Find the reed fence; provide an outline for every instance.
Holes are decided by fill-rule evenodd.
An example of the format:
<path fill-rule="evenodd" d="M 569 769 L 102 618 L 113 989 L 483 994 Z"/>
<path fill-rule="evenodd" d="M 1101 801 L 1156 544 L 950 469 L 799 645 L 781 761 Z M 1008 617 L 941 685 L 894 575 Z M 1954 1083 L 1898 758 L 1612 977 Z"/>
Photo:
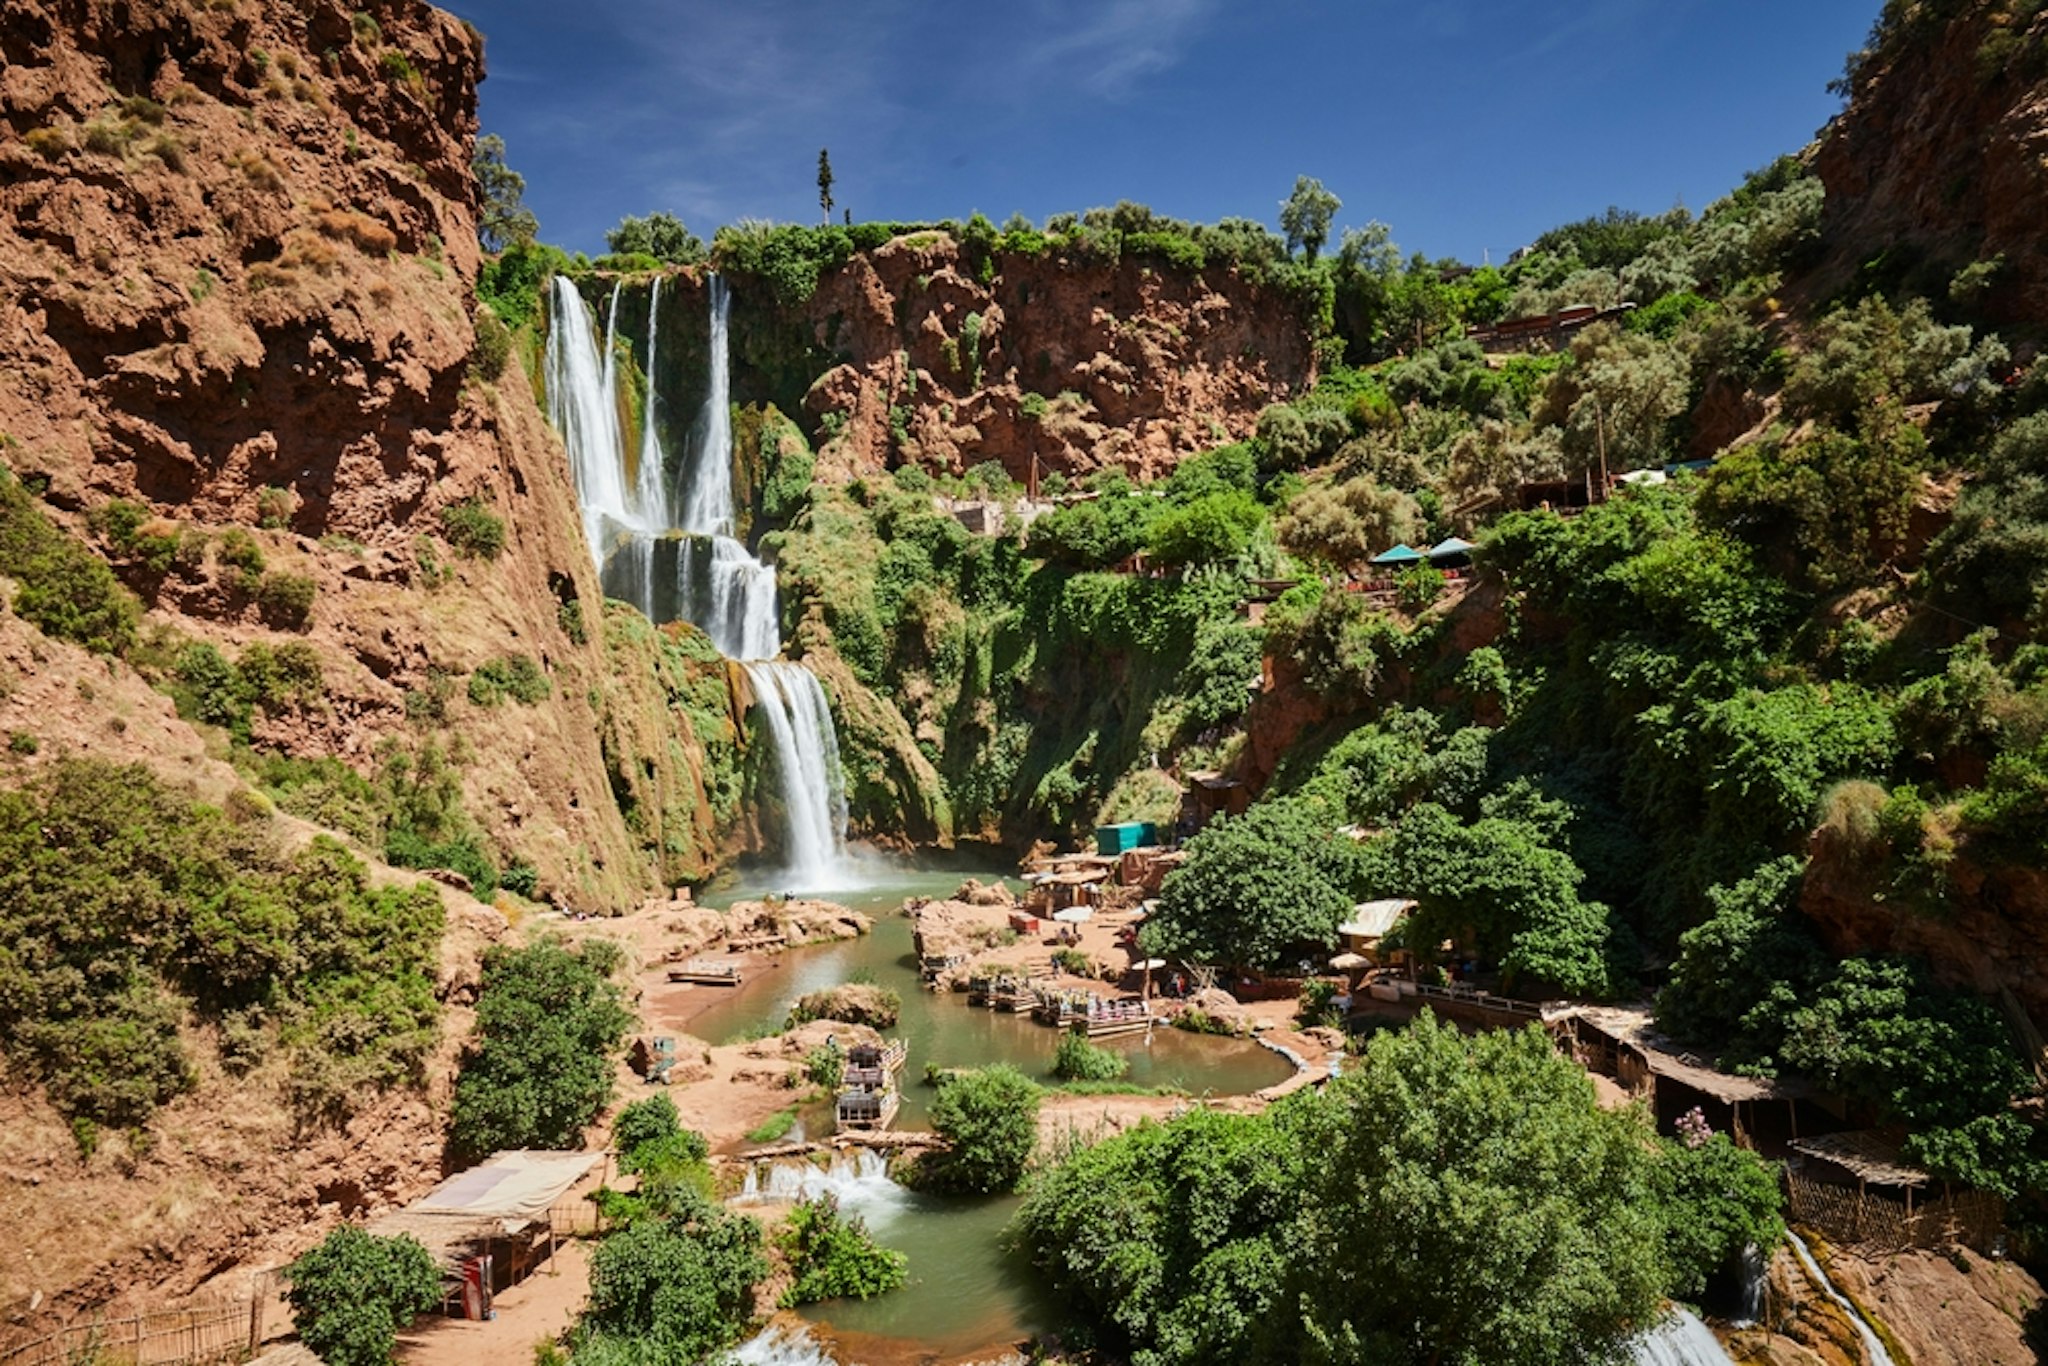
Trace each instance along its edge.
<path fill-rule="evenodd" d="M 1995 1196 L 1979 1191 L 1959 1192 L 1914 1202 L 1910 1209 L 1905 1201 L 1880 1192 L 1817 1181 L 1788 1170 L 1786 1176 L 1791 1222 L 1811 1226 L 1839 1245 L 1889 1252 L 1918 1248 L 1939 1249 L 1960 1244 L 1989 1255 L 2003 1237 L 2004 1204 Z"/>
<path fill-rule="evenodd" d="M 0 1366 L 208 1366 L 245 1360 L 258 1345 L 262 1330 L 263 1302 L 259 1299 L 182 1306 L 122 1316 L 101 1316 L 51 1329 L 8 1331 L 0 1327 Z"/>

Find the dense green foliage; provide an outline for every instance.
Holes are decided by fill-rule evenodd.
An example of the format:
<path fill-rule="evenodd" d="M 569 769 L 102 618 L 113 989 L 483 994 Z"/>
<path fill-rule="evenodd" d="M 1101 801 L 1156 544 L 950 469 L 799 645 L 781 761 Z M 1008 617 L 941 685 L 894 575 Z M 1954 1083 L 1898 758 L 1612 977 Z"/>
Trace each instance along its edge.
<path fill-rule="evenodd" d="M 1111 1081 L 1126 1074 L 1130 1060 L 1122 1053 L 1091 1043 L 1083 1030 L 1064 1033 L 1055 1050 L 1050 1068 L 1051 1075 L 1065 1081 Z"/>
<path fill-rule="evenodd" d="M 441 1300 L 441 1270 L 428 1250 L 408 1234 L 382 1238 L 346 1224 L 284 1269 L 293 1321 L 301 1341 L 330 1366 L 387 1366 L 394 1360 L 397 1332 Z"/>
<path fill-rule="evenodd" d="M 944 1189 L 981 1194 L 1009 1191 L 1017 1186 L 1036 1147 L 1040 1089 L 1017 1069 L 1001 1065 L 946 1076 L 929 1110 L 933 1129 L 948 1141 L 949 1149 L 926 1159 L 926 1175 L 931 1184 Z"/>
<path fill-rule="evenodd" d="M 107 563 L 51 523 L 13 472 L 0 465 L 0 574 L 16 581 L 12 611 L 48 635 L 74 642 L 98 653 L 122 654 L 133 644 L 140 606 L 115 578 Z"/>
<path fill-rule="evenodd" d="M 0 1040 L 66 1116 L 106 1125 L 138 1125 L 191 1081 L 193 1065 L 178 1028 L 188 1008 L 219 1024 L 222 1062 L 244 1071 L 281 1045 L 290 1058 L 290 1085 L 301 1114 L 310 1120 L 343 1114 L 371 1092 L 415 1080 L 438 1032 L 431 972 L 444 914 L 432 889 L 372 889 L 363 865 L 330 838 L 288 854 L 261 816 L 225 814 L 166 787 L 143 768 L 67 759 L 25 788 L 0 794 Z"/>
<path fill-rule="evenodd" d="M 841 1214 L 835 1197 L 827 1195 L 798 1202 L 774 1240 L 788 1260 L 794 1282 L 782 1293 L 781 1304 L 786 1307 L 838 1298 L 869 1298 L 900 1288 L 908 1279 L 905 1254 L 877 1246 L 859 1216 Z"/>
<path fill-rule="evenodd" d="M 1695 1146 L 1650 1141 L 1640 1112 L 1601 1110 L 1585 1077 L 1537 1030 L 1466 1037 L 1424 1015 L 1411 1029 L 1376 1036 L 1355 1073 L 1255 1118 L 1202 1111 L 1078 1150 L 1032 1180 L 1015 1226 L 1034 1260 L 1103 1332 L 1105 1345 L 1149 1366 L 1229 1360 L 1503 1364 L 1607 1362 L 1628 1334 L 1657 1317 L 1663 1295 L 1690 1289 L 1751 1238 L 1775 1242 L 1778 1191 L 1769 1168 L 1719 1137 Z"/>
<path fill-rule="evenodd" d="M 449 1147 L 457 1161 L 472 1162 L 504 1148 L 580 1148 L 582 1132 L 609 1100 L 614 1084 L 617 1048 L 631 1022 L 619 988 L 610 979 L 621 952 L 607 940 L 588 940 L 573 949 L 545 940 L 521 948 L 495 947 L 485 955 L 475 1034 L 456 1084 Z"/>
<path fill-rule="evenodd" d="M 602 1240 L 591 1257 L 589 1300 L 571 1336 L 575 1360 L 582 1366 L 695 1364 L 736 1340 L 752 1314 L 754 1286 L 768 1274 L 761 1225 L 749 1216 L 730 1213 L 693 1190 L 680 1186 L 659 1209 L 648 1209 Z"/>
<path fill-rule="evenodd" d="M 1305 957 L 1324 957 L 1335 944 L 1336 928 L 1354 904 L 1359 862 L 1357 843 L 1335 830 L 1335 821 L 1316 803 L 1300 800 L 1262 802 L 1242 817 L 1220 816 L 1187 844 L 1188 864 L 1168 875 L 1156 913 L 1145 925 L 1140 939 L 1150 953 L 1171 957 L 1188 956 L 1238 967 L 1279 968 Z"/>

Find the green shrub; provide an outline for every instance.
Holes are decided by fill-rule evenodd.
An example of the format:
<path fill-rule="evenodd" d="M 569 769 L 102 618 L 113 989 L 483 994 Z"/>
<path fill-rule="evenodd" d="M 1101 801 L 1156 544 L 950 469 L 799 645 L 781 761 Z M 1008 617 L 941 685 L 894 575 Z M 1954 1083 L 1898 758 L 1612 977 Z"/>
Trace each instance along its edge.
<path fill-rule="evenodd" d="M 26 756 L 36 754 L 39 749 L 39 742 L 33 734 L 25 731 L 13 731 L 8 734 L 7 748 L 9 753 Z"/>
<path fill-rule="evenodd" d="M 828 1044 L 809 1050 L 804 1061 L 805 1076 L 813 1085 L 829 1091 L 837 1088 L 843 1079 L 845 1064 L 845 1054 L 835 1045 Z"/>
<path fill-rule="evenodd" d="M 907 1260 L 902 1253 L 877 1246 L 860 1217 L 840 1214 L 836 1198 L 829 1194 L 797 1203 L 776 1237 L 776 1244 L 788 1259 L 793 1280 L 779 1301 L 783 1308 L 830 1299 L 847 1298 L 867 1299 L 899 1288 L 907 1282 Z"/>
<path fill-rule="evenodd" d="M 663 1214 L 633 1219 L 626 1227 L 605 1237 L 591 1257 L 589 1301 L 571 1337 L 576 1360 L 699 1362 L 738 1338 L 752 1314 L 755 1285 L 768 1274 L 760 1223 L 750 1217 L 729 1213 L 701 1196 L 684 1193 Z M 658 1354 L 648 1353 L 648 1343 L 659 1344 Z"/>
<path fill-rule="evenodd" d="M 522 861 L 514 861 L 506 866 L 500 874 L 499 885 L 502 889 L 530 899 L 534 896 L 538 885 L 538 872 L 532 864 Z"/>
<path fill-rule="evenodd" d="M 252 589 L 257 579 L 266 568 L 266 558 L 260 546 L 248 532 L 239 528 L 231 528 L 220 537 L 218 555 L 221 563 L 237 571 L 237 581 L 247 590 Z"/>
<path fill-rule="evenodd" d="M 1063 1080 L 1076 1081 L 1108 1081 L 1123 1076 L 1129 1069 L 1129 1059 L 1121 1053 L 1092 1044 L 1083 1032 L 1069 1032 L 1064 1034 L 1055 1051 L 1050 1071 L 1053 1075 Z"/>
<path fill-rule="evenodd" d="M 349 1224 L 334 1230 L 321 1245 L 290 1264 L 283 1273 L 290 1286 L 287 1294 L 299 1338 L 328 1366 L 387 1366 L 395 1359 L 396 1335 L 418 1315 L 440 1304 L 442 1272 L 429 1251 L 410 1235 L 378 1237 Z"/>
<path fill-rule="evenodd" d="M 457 1161 L 472 1162 L 503 1148 L 580 1148 L 582 1132 L 610 1099 L 617 1061 L 615 1052 L 632 1020 L 610 975 L 621 959 L 620 951 L 607 941 L 588 941 L 572 950 L 550 940 L 519 948 L 496 946 L 485 954 L 475 1033 L 456 1083 L 449 1146 Z"/>
<path fill-rule="evenodd" d="M 18 584 L 13 611 L 47 635 L 72 641 L 98 653 L 123 654 L 133 644 L 141 607 L 102 560 L 52 524 L 12 472 L 0 466 L 0 572 Z"/>
<path fill-rule="evenodd" d="M 525 705 L 537 705 L 551 694 L 551 685 L 545 674 L 531 657 L 523 654 L 512 654 L 485 663 L 472 674 L 468 686 L 468 696 L 473 703 L 487 707 L 494 706 L 507 696 Z"/>
<path fill-rule="evenodd" d="M 479 498 L 471 498 L 444 508 L 441 513 L 444 535 L 459 552 L 473 558 L 496 559 L 504 547 L 506 536 L 504 521 L 486 508 Z"/>
<path fill-rule="evenodd" d="M 513 343 L 512 334 L 493 308 L 487 305 L 477 310 L 474 321 L 475 343 L 469 366 L 470 378 L 486 383 L 494 382 L 502 377 L 510 361 Z"/>
<path fill-rule="evenodd" d="M 431 963 L 441 932 L 441 904 L 431 889 L 371 889 L 363 865 L 324 836 L 289 856 L 251 816 L 237 821 L 165 788 L 145 769 L 63 760 L 26 788 L 0 795 L 0 933 L 17 954 L 0 963 L 0 1047 L 44 1087 L 60 1113 L 122 1127 L 143 1122 L 157 1105 L 189 1084 L 190 1065 L 177 1029 L 188 1008 L 207 1015 L 235 1013 L 244 1031 L 269 1020 L 292 1055 L 294 1092 L 308 1120 L 342 1113 L 364 1092 L 410 1081 L 437 1037 Z"/>
<path fill-rule="evenodd" d="M 1010 1191 L 1017 1186 L 1036 1146 L 1040 1088 L 1014 1068 L 1002 1065 L 952 1075 L 940 1088 L 931 1108 L 932 1127 L 949 1142 L 949 1149 L 928 1162 L 927 1173 L 932 1183 L 942 1188 L 982 1194 Z"/>
<path fill-rule="evenodd" d="M 266 529 L 281 530 L 286 528 L 297 509 L 298 499 L 291 489 L 277 486 L 267 486 L 259 491 L 257 501 L 258 525 Z"/>
<path fill-rule="evenodd" d="M 313 604 L 317 594 L 317 585 L 311 576 L 275 572 L 263 574 L 255 583 L 253 595 L 264 617 L 274 624 L 296 629 L 303 627 L 309 622 Z"/>

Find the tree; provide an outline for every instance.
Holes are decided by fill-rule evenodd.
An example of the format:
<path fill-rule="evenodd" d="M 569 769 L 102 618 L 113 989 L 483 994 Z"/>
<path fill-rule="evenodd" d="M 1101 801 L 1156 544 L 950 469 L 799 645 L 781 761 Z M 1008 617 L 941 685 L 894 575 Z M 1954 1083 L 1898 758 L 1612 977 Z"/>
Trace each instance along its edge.
<path fill-rule="evenodd" d="M 1417 946 L 1471 933 L 1482 956 L 1498 959 L 1511 977 L 1549 984 L 1576 995 L 1605 995 L 1612 989 L 1606 960 L 1610 924 L 1606 906 L 1582 900 L 1577 892 L 1584 875 L 1567 852 L 1552 846 L 1547 832 L 1511 815 L 1490 813 L 1468 826 L 1442 806 L 1427 802 L 1414 808 L 1373 855 L 1387 881 L 1418 901 L 1410 936 Z"/>
<path fill-rule="evenodd" d="M 1629 1332 L 1656 1318 L 1669 1277 L 1656 1154 L 1639 1111 L 1603 1111 L 1584 1072 L 1559 1054 L 1542 1029 L 1486 1032 L 1469 1039 L 1425 1013 L 1410 1029 L 1376 1035 L 1358 1066 L 1336 1083 L 1306 1142 L 1317 1158 L 1307 1176 L 1300 1255 L 1292 1265 L 1312 1356 L 1334 1363 L 1431 1363 L 1438 1366 L 1560 1366 L 1610 1361 Z"/>
<path fill-rule="evenodd" d="M 290 1285 L 287 1297 L 300 1338 L 327 1366 L 385 1366 L 393 1360 L 397 1332 L 419 1314 L 437 1305 L 441 1297 L 441 1272 L 429 1251 L 411 1236 L 378 1237 L 349 1224 L 334 1230 L 321 1244 L 289 1265 L 284 1274 Z"/>
<path fill-rule="evenodd" d="M 524 177 L 505 163 L 505 143 L 498 134 L 487 134 L 478 139 L 472 161 L 472 173 L 479 189 L 480 210 L 478 226 L 479 241 L 486 252 L 500 252 L 515 244 L 530 244 L 538 233 L 536 216 L 523 205 Z"/>
<path fill-rule="evenodd" d="M 834 1298 L 869 1298 L 900 1288 L 907 1280 L 907 1259 L 903 1253 L 877 1246 L 860 1216 L 841 1214 L 836 1197 L 829 1193 L 797 1203 L 775 1241 L 789 1259 L 793 1282 L 784 1292 L 780 1302 L 784 1308 Z"/>
<path fill-rule="evenodd" d="M 1032 1180 L 1014 1224 L 1024 1248 L 1064 1299 L 1113 1331 L 1132 1358 L 1170 1366 L 1205 1362 L 1290 1363 L 1300 1359 L 1285 1297 L 1305 1162 L 1294 1119 L 1308 1108 L 1297 1104 L 1261 1117 L 1198 1110 L 1167 1125 L 1150 1124 L 1076 1152 Z"/>
<path fill-rule="evenodd" d="M 1288 199 L 1281 202 L 1280 223 L 1287 240 L 1289 255 L 1300 249 L 1306 261 L 1313 263 L 1327 239 L 1333 215 L 1341 206 L 1341 201 L 1316 178 L 1299 176 Z"/>
<path fill-rule="evenodd" d="M 1660 1141 L 1660 1173 L 1666 1222 L 1666 1246 L 1674 1272 L 1668 1294 L 1693 1300 L 1705 1291 L 1707 1278 L 1742 1255 L 1746 1248 L 1773 1249 L 1783 1237 L 1782 1198 L 1778 1169 L 1750 1151 L 1738 1147 L 1726 1134 L 1710 1133 L 1698 1110 L 1679 1121 L 1680 1138 Z"/>
<path fill-rule="evenodd" d="M 682 221 L 672 214 L 656 211 L 643 218 L 630 216 L 623 218 L 617 226 L 606 234 L 607 247 L 615 254 L 648 256 L 673 264 L 689 264 L 705 259 L 705 247 L 701 240 L 689 231 Z"/>
<path fill-rule="evenodd" d="M 615 1070 L 614 1052 L 631 1022 L 618 987 L 608 979 L 621 954 L 610 942 L 592 940 L 572 950 L 548 940 L 521 948 L 494 947 L 484 959 L 475 1038 L 456 1083 L 450 1144 L 457 1161 L 473 1161 L 501 1149 L 579 1147 L 583 1130 L 610 1099 Z"/>
<path fill-rule="evenodd" d="M 768 1274 L 761 1224 L 752 1217 L 730 1213 L 695 1192 L 682 1192 L 672 1216 L 639 1218 L 603 1239 L 591 1257 L 589 1301 L 574 1335 L 579 1359 L 584 1348 L 598 1342 L 631 1341 L 640 1352 L 628 1359 L 667 1362 L 699 1362 L 737 1338 L 752 1311 L 754 1286 Z"/>
<path fill-rule="evenodd" d="M 931 1107 L 931 1125 L 951 1146 L 929 1169 L 935 1185 L 981 1195 L 1014 1190 L 1036 1146 L 1040 1088 L 1022 1073 L 1004 1064 L 952 1076 L 943 1084 Z"/>
<path fill-rule="evenodd" d="M 832 195 L 834 177 L 829 157 L 829 149 L 821 149 L 818 161 L 817 181 L 823 220 L 826 224 L 830 223 L 834 202 Z"/>
<path fill-rule="evenodd" d="M 1220 815 L 1188 844 L 1186 865 L 1168 875 L 1157 912 L 1145 925 L 1142 937 L 1148 952 L 1171 957 L 1187 957 L 1236 967 L 1277 968 L 1304 956 L 1324 954 L 1335 942 L 1335 930 L 1354 903 L 1352 882 L 1357 872 L 1356 844 L 1334 831 L 1334 823 L 1318 805 L 1299 798 L 1262 801 L 1241 816 Z"/>

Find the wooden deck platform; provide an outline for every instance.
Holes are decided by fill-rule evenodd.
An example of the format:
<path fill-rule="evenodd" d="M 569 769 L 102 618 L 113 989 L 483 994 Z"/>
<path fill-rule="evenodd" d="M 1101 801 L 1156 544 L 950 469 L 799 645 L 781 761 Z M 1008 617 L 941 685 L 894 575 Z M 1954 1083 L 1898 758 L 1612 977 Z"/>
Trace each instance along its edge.
<path fill-rule="evenodd" d="M 739 986 L 743 980 L 739 965 L 731 962 L 693 960 L 670 967 L 667 973 L 668 980 L 672 982 L 698 984 Z"/>
<path fill-rule="evenodd" d="M 1032 1011 L 1034 1020 L 1052 1027 L 1080 1031 L 1092 1040 L 1148 1031 L 1160 1020 L 1153 1014 L 1149 1002 L 1134 998 L 1105 1001 L 1095 998 L 1043 993 Z"/>

